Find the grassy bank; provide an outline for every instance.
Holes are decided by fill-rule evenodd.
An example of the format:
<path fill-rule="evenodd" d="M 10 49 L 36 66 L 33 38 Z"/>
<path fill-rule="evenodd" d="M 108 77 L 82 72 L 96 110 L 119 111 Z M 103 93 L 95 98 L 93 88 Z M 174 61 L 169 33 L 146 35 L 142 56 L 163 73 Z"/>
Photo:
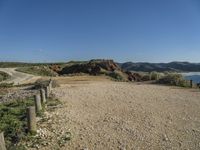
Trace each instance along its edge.
<path fill-rule="evenodd" d="M 27 138 L 27 130 L 26 126 L 27 126 L 26 108 L 30 106 L 33 106 L 34 104 L 33 98 L 29 98 L 29 99 L 21 101 L 19 100 L 17 100 L 13 102 L 2 104 L 0 104 L 0 129 L 1 133 L 3 131 L 5 136 L 6 144 L 8 150 L 11 149 L 22 149 L 22 146 L 18 145 L 19 142 Z"/>
<path fill-rule="evenodd" d="M 0 71 L 0 82 L 6 80 L 10 78 L 10 75 L 4 72 Z"/>
<path fill-rule="evenodd" d="M 17 100 L 12 102 L 1 104 L 0 105 L 0 132 L 4 132 L 5 140 L 7 149 L 10 150 L 25 150 L 31 147 L 31 148 L 35 148 L 35 144 L 40 144 L 41 140 L 38 136 L 33 136 L 32 134 L 28 133 L 27 126 L 27 116 L 26 111 L 27 107 L 34 106 L 34 101 L 33 97 L 32 97 L 25 100 Z M 52 97 L 50 98 L 49 98 L 46 104 L 47 108 L 43 106 L 43 110 L 41 112 L 37 113 L 37 117 L 41 117 L 41 120 L 45 120 L 44 117 L 45 119 L 44 111 L 54 111 L 55 108 L 56 110 L 56 106 L 61 104 L 61 102 L 57 99 L 56 99 Z M 27 146 L 27 142 L 29 143 Z"/>
<path fill-rule="evenodd" d="M 34 66 L 30 67 L 25 67 L 17 68 L 16 72 L 17 71 L 30 74 L 41 76 L 54 76 L 58 75 L 47 66 Z"/>

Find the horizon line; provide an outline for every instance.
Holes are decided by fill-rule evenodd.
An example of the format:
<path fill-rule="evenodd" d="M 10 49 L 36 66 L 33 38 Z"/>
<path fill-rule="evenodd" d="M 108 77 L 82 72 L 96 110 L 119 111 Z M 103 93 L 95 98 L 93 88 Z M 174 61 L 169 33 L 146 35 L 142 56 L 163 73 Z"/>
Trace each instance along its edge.
<path fill-rule="evenodd" d="M 62 63 L 77 62 L 87 62 L 91 60 L 112 60 L 116 63 L 149 63 L 154 64 L 169 63 L 175 63 L 173 62 L 182 63 L 188 63 L 199 64 L 200 62 L 196 62 L 184 61 L 180 61 L 174 60 L 176 61 L 162 62 L 157 62 L 141 61 L 126 61 L 124 62 L 116 61 L 113 59 L 91 59 L 89 60 L 77 60 L 61 61 L 28 61 L 30 62 L 26 61 L 1 61 L 0 59 L 0 63 L 21 63 L 36 64 L 55 64 Z"/>

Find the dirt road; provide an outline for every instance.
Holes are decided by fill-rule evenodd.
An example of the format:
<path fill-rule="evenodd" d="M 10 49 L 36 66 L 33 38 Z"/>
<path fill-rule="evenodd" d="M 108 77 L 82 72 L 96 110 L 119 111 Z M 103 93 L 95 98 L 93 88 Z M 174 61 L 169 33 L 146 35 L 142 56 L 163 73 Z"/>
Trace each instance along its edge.
<path fill-rule="evenodd" d="M 67 84 L 54 90 L 54 94 L 62 101 L 64 107 L 57 109 L 51 115 L 48 126 L 44 126 L 40 129 L 46 133 L 44 140 L 50 139 L 49 143 L 46 147 L 42 147 L 39 149 L 51 150 L 49 149 L 78 150 L 118 150 L 141 150 L 180 149 L 190 149 L 194 150 L 200 149 L 200 92 L 193 89 L 184 89 L 173 87 L 145 84 L 109 82 L 98 82 Z M 72 132 L 72 137 L 71 141 L 66 142 L 63 147 L 59 147 L 59 139 L 63 135 L 67 132 Z"/>
<path fill-rule="evenodd" d="M 17 68 L 0 68 L 0 71 L 2 71 L 10 75 L 12 77 L 8 80 L 4 81 L 5 82 L 13 83 L 12 82 L 16 85 L 16 84 L 20 84 L 27 83 L 33 80 L 35 80 L 41 77 L 37 76 L 36 76 L 20 72 L 14 70 Z"/>

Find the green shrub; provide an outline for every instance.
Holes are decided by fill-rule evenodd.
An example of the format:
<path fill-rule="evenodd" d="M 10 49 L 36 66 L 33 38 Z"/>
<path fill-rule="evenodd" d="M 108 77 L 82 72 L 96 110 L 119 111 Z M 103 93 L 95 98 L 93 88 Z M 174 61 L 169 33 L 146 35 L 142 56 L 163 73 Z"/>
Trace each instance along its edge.
<path fill-rule="evenodd" d="M 142 79 L 140 80 L 145 81 L 156 80 L 156 81 L 163 77 L 164 75 L 165 74 L 161 73 L 153 71 L 153 72 L 140 74 L 142 75 Z"/>
<path fill-rule="evenodd" d="M 21 139 L 25 138 L 26 134 L 26 126 L 27 122 L 26 119 L 26 108 L 34 105 L 34 103 L 33 99 L 29 99 L 25 101 L 16 101 L 4 104 L 0 104 L 0 132 L 3 131 L 5 136 L 6 144 L 9 150 L 12 146 L 13 148 L 15 143 L 16 145 Z"/>
<path fill-rule="evenodd" d="M 4 72 L 0 71 L 0 82 L 6 80 L 10 78 L 10 75 Z"/>
<path fill-rule="evenodd" d="M 117 81 L 124 81 L 125 80 L 123 76 L 120 72 L 114 71 L 113 72 L 109 72 L 105 75 L 111 76 L 110 77 Z"/>
<path fill-rule="evenodd" d="M 188 87 L 190 86 L 188 81 L 184 79 L 182 75 L 180 74 L 174 73 L 170 73 L 168 74 L 167 74 L 163 77 L 158 80 L 158 83 L 163 84 L 178 86 L 184 87 Z"/>
<path fill-rule="evenodd" d="M 147 75 L 143 75 L 141 80 L 144 81 L 149 81 L 151 79 L 149 74 L 145 74 Z"/>
<path fill-rule="evenodd" d="M 160 73 L 154 71 L 150 73 L 150 80 L 159 80 L 160 76 Z"/>

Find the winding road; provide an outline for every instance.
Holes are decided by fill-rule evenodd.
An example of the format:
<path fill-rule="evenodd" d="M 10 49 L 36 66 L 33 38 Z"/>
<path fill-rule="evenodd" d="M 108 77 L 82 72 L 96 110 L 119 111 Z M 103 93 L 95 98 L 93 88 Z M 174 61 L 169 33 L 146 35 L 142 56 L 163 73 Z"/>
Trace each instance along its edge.
<path fill-rule="evenodd" d="M 11 77 L 11 78 L 5 81 L 2 82 L 13 83 L 14 83 L 14 85 L 22 84 L 30 82 L 34 80 L 36 80 L 40 78 L 40 76 L 37 76 L 24 73 L 16 71 L 16 68 L 0 68 L 0 71 L 4 72 L 10 75 Z"/>

